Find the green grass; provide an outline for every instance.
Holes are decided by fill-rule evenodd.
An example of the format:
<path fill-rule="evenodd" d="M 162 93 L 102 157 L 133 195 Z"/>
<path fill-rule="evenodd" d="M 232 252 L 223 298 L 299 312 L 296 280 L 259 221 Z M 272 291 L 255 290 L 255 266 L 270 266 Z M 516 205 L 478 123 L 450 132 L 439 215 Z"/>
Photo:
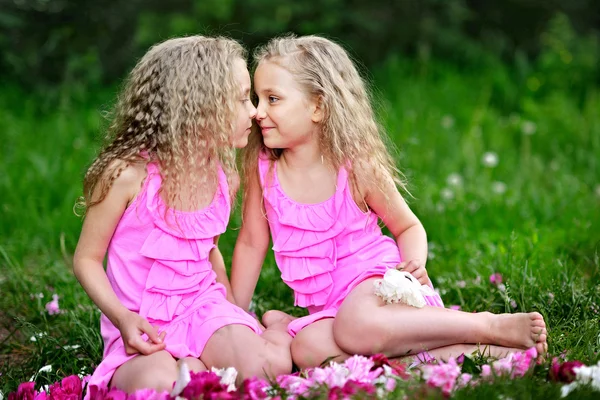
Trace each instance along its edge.
<path fill-rule="evenodd" d="M 427 229 L 430 245 L 429 273 L 447 305 L 460 305 L 463 310 L 505 312 L 538 310 L 545 316 L 549 329 L 550 354 L 567 353 L 567 357 L 591 364 L 600 360 L 600 253 L 600 88 L 591 84 L 576 92 L 565 85 L 546 84 L 533 89 L 522 83 L 535 77 L 543 82 L 543 72 L 533 68 L 524 78 L 500 63 L 463 72 L 436 61 L 425 66 L 394 58 L 374 73 L 374 82 L 379 92 L 381 118 L 398 150 L 398 163 L 409 179 L 410 204 Z M 88 374 L 101 359 L 102 350 L 97 311 L 72 275 L 71 260 L 82 221 L 71 210 L 80 193 L 83 174 L 96 153 L 104 124 L 102 114 L 113 100 L 114 92 L 106 89 L 86 92 L 80 88 L 66 88 L 60 94 L 28 93 L 10 87 L 0 93 L 0 130 L 2 137 L 0 161 L 0 392 L 8 393 L 33 376 L 40 386 L 85 369 Z M 490 397 L 503 392 L 507 397 L 558 398 L 558 385 L 540 385 L 534 376 L 515 381 L 501 382 L 459 392 L 456 397 Z M 292 304 L 291 292 L 280 282 L 273 260 L 269 255 L 254 298 L 259 314 L 272 307 L 302 315 Z M 237 211 L 219 245 L 229 265 L 240 219 Z M 49 316 L 43 306 L 57 293 L 63 314 Z M 501 291 L 488 281 L 494 271 L 503 274 L 506 291 Z M 499 163 L 487 168 L 481 161 L 487 151 L 495 153 Z M 38 369 L 50 363 L 54 370 L 37 374 Z"/>

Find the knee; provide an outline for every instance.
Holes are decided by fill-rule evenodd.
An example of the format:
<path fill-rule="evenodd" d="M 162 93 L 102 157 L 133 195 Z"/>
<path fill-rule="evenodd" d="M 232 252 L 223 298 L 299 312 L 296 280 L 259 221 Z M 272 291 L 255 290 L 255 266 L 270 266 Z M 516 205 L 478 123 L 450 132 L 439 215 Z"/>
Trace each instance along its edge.
<path fill-rule="evenodd" d="M 159 392 L 171 390 L 175 381 L 177 380 L 177 370 L 174 363 L 171 365 L 158 366 L 155 368 L 142 374 L 138 374 L 132 377 L 126 382 L 124 382 L 125 387 L 121 389 L 125 391 L 129 394 L 141 389 L 153 389 Z"/>
<path fill-rule="evenodd" d="M 370 318 L 366 318 L 362 316 L 353 316 L 350 318 L 342 317 L 338 314 L 334 322 L 333 329 L 334 340 L 342 350 L 349 354 L 354 354 L 369 355 L 381 353 L 390 339 L 391 333 L 389 329 L 386 329 L 384 325 Z"/>
<path fill-rule="evenodd" d="M 285 374 L 290 374 L 292 369 L 292 361 L 289 346 L 273 346 L 273 348 L 269 349 L 263 353 L 262 357 L 257 357 L 256 362 L 255 362 L 245 366 L 243 371 L 241 371 L 243 376 L 240 378 L 259 377 L 270 379 Z"/>
<path fill-rule="evenodd" d="M 342 361 L 346 356 L 344 352 L 335 345 L 329 346 L 321 340 L 305 332 L 307 330 L 301 330 L 292 341 L 290 349 L 293 362 L 298 368 L 303 369 L 318 367 L 327 361 Z"/>

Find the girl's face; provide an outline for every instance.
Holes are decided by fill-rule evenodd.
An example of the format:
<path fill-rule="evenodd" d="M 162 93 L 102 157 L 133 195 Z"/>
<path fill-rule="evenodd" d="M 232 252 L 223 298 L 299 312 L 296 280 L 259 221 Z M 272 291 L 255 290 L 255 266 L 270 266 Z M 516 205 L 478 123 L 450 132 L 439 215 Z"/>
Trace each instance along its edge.
<path fill-rule="evenodd" d="M 314 140 L 318 131 L 318 124 L 321 119 L 321 110 L 317 107 L 317 103 L 308 96 L 290 72 L 286 69 L 273 62 L 263 61 L 259 65 L 255 72 L 254 79 L 255 90 L 258 96 L 258 102 L 256 118 L 261 130 L 265 145 L 269 148 L 277 148 L 284 149 L 304 144 Z"/>
<path fill-rule="evenodd" d="M 234 62 L 233 71 L 239 86 L 239 97 L 237 100 L 237 111 L 236 126 L 232 138 L 232 145 L 236 148 L 242 148 L 246 146 L 248 142 L 248 137 L 251 131 L 252 124 L 252 120 L 256 115 L 256 109 L 250 100 L 251 80 L 246 64 L 243 60 L 239 59 Z"/>

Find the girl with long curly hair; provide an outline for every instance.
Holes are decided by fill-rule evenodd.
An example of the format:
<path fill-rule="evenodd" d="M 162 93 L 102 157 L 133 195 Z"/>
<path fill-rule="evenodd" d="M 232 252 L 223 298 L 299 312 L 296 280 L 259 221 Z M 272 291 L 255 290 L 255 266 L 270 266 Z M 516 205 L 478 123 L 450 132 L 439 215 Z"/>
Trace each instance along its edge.
<path fill-rule="evenodd" d="M 245 192 L 242 227 L 234 250 L 231 281 L 234 296 L 239 306 L 246 309 L 251 299 L 271 237 L 275 259 L 283 281 L 294 291 L 295 305 L 308 309 L 309 316 L 293 319 L 279 312 L 267 312 L 262 319 L 265 325 L 288 323 L 288 331 L 294 338 L 291 345 L 292 358 L 299 367 L 315 367 L 327 359 L 341 360 L 353 354 L 383 353 L 392 358 L 429 351 L 432 356 L 443 358 L 472 351 L 481 343 L 493 356 L 534 347 L 541 353 L 546 350 L 546 329 L 542 315 L 536 312 L 513 314 L 469 313 L 444 308 L 441 299 L 432 289 L 425 265 L 428 247 L 425 230 L 398 190 L 404 187 L 404 182 L 388 150 L 382 128 L 377 124 L 366 85 L 346 51 L 335 42 L 316 36 L 274 38 L 255 54 L 254 89 L 258 97 L 256 120 L 261 129 L 250 140 L 245 157 Z M 377 285 L 396 283 L 391 293 L 408 282 L 418 287 L 419 303 L 405 304 L 376 292 Z M 402 269 L 402 280 L 385 280 L 396 269 Z M 393 238 L 382 234 L 378 220 L 387 226 Z"/>
<path fill-rule="evenodd" d="M 250 79 L 242 46 L 229 38 L 193 36 L 168 40 L 151 48 L 131 72 L 115 108 L 106 143 L 85 175 L 83 201 L 86 212 L 81 234 L 74 256 L 74 272 L 81 285 L 101 311 L 101 331 L 104 342 L 103 359 L 93 374 L 88 387 L 100 390 L 113 387 L 129 392 L 144 388 L 169 391 L 177 377 L 179 363 L 185 362 L 192 371 L 234 366 L 240 378 L 274 376 L 291 371 L 290 337 L 284 330 L 267 329 L 263 332 L 255 319 L 233 304 L 222 255 L 218 247 L 218 238 L 226 229 L 239 180 L 235 160 L 235 148 L 245 147 L 256 110 L 249 98 Z M 107 254 L 106 272 L 102 266 Z"/>

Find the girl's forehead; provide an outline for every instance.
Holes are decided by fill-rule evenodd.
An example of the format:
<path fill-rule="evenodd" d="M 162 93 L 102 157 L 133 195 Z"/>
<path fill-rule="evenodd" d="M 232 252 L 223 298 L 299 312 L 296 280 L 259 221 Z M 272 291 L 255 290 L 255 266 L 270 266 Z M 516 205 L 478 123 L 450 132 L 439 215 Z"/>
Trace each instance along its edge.
<path fill-rule="evenodd" d="M 255 71 L 254 76 L 255 84 L 259 84 L 264 82 L 283 83 L 283 84 L 288 83 L 295 81 L 294 77 L 288 70 L 277 63 L 266 61 L 260 63 Z"/>

